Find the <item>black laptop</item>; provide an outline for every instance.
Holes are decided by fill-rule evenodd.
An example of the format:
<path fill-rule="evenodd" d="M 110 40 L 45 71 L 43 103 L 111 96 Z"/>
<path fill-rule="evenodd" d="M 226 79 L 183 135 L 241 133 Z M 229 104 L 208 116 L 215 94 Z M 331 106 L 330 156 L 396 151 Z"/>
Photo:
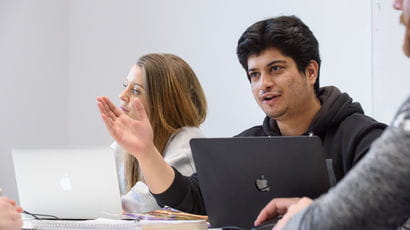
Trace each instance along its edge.
<path fill-rule="evenodd" d="M 330 186 L 325 159 L 321 150 L 321 142 L 319 138 L 306 136 L 288 137 L 249 137 L 227 138 L 200 138 L 192 139 L 190 143 L 198 175 L 201 190 L 209 219 L 212 227 L 235 226 L 249 229 L 253 227 L 253 223 L 261 209 L 273 198 L 282 197 L 300 197 L 304 196 L 315 198 L 328 191 Z"/>

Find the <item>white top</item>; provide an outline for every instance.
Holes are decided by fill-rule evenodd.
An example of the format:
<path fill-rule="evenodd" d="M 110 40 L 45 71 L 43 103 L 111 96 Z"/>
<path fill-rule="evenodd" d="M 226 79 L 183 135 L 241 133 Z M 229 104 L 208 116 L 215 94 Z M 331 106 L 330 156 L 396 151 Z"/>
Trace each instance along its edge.
<path fill-rule="evenodd" d="M 133 213 L 138 212 L 147 212 L 160 208 L 155 199 L 150 192 L 148 186 L 144 183 L 140 181 L 135 184 L 127 194 L 124 164 L 124 157 L 125 153 L 115 141 L 111 146 L 114 150 L 115 157 L 116 161 L 117 171 L 121 195 L 123 196 L 121 198 L 123 209 L 127 212 Z M 164 150 L 164 160 L 170 165 L 179 171 L 182 175 L 189 176 L 196 171 L 189 142 L 193 138 L 199 138 L 204 136 L 200 129 L 196 127 L 184 127 L 172 135 Z"/>

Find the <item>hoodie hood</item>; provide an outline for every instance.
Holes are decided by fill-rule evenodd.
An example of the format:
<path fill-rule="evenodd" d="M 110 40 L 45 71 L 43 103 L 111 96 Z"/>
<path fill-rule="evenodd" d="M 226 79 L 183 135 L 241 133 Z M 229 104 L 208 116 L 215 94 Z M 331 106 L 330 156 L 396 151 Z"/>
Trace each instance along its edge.
<path fill-rule="evenodd" d="M 318 136 L 322 138 L 322 137 L 326 130 L 332 127 L 337 126 L 347 117 L 355 113 L 363 114 L 364 112 L 359 102 L 353 102 L 352 98 L 346 93 L 342 93 L 339 89 L 333 86 L 327 86 L 319 89 L 319 99 L 321 103 L 321 108 L 312 121 L 306 134 L 311 133 Z M 275 120 L 272 119 L 267 116 L 263 123 L 263 128 L 266 135 L 270 136 L 281 135 L 279 128 Z"/>

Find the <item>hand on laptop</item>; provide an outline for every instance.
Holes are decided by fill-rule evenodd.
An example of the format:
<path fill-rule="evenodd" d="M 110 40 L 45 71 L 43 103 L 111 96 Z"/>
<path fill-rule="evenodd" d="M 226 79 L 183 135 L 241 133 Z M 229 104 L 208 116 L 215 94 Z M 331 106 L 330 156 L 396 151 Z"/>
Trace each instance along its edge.
<path fill-rule="evenodd" d="M 107 129 L 111 135 L 124 150 L 130 153 L 139 159 L 142 154 L 150 152 L 155 148 L 153 142 L 153 133 L 150 122 L 143 106 L 139 99 L 135 98 L 135 108 L 133 108 L 137 117 L 134 119 L 129 116 L 123 111 L 118 108 L 106 97 L 97 98 L 99 111 Z"/>
<path fill-rule="evenodd" d="M 0 230 L 14 230 L 21 229 L 23 223 L 21 218 L 21 214 L 22 210 L 20 207 L 16 206 L 16 203 L 12 200 L 6 197 L 0 197 Z"/>
<path fill-rule="evenodd" d="M 281 218 L 273 229 L 275 230 L 279 230 L 283 228 L 291 217 L 292 217 L 300 211 L 311 204 L 313 201 L 309 198 L 305 197 L 303 198 L 277 198 L 272 200 L 262 209 L 254 223 L 256 227 L 257 226 L 279 215 L 283 215 L 283 217 Z"/>

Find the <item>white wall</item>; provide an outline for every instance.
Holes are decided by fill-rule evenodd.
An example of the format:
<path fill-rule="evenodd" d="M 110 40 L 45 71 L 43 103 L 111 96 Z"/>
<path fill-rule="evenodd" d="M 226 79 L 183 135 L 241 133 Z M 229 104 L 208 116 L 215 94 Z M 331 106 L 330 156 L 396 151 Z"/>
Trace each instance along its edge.
<path fill-rule="evenodd" d="M 67 24 L 68 15 L 66 2 L 60 2 L 52 0 L 29 1 L 0 0 L 0 77 L 1 81 L 0 88 L 0 141 L 0 186 L 5 194 L 13 198 L 17 198 L 11 155 L 11 148 L 16 147 L 54 145 L 65 145 L 67 141 L 67 123 L 68 119 L 67 112 L 68 91 Z"/>
<path fill-rule="evenodd" d="M 400 12 L 392 10 L 391 1 L 373 0 L 373 76 L 373 100 L 374 116 L 383 122 L 390 123 L 397 109 L 404 100 L 410 94 L 410 64 L 408 59 L 404 54 L 402 50 L 402 45 L 404 37 L 404 26 L 399 24 L 399 18 Z"/>
<path fill-rule="evenodd" d="M 96 97 L 105 95 L 117 102 L 117 95 L 123 90 L 122 83 L 131 66 L 139 55 L 135 50 L 143 45 L 138 43 L 138 23 L 136 23 L 135 12 L 137 1 L 95 1 L 69 0 L 69 7 L 69 72 L 69 97 L 68 110 L 69 114 L 68 127 L 69 143 L 75 145 L 109 145 L 111 140 L 100 118 L 96 104 Z"/>
<path fill-rule="evenodd" d="M 96 95 L 108 95 L 118 103 L 117 96 L 121 90 L 120 85 L 129 69 L 138 57 L 146 53 L 155 52 L 169 52 L 181 56 L 193 67 L 204 87 L 209 104 L 209 114 L 203 128 L 208 136 L 232 136 L 249 127 L 260 124 L 264 116 L 252 97 L 246 76 L 236 57 L 236 43 L 243 31 L 255 21 L 274 16 L 293 14 L 297 15 L 309 25 L 319 39 L 323 63 L 321 77 L 322 85 L 333 84 L 350 93 L 353 98 L 361 102 L 367 111 L 371 111 L 371 46 L 369 42 L 371 34 L 371 12 L 370 1 L 344 1 L 335 7 L 331 1 L 317 0 L 304 1 L 294 0 L 260 0 L 250 3 L 245 0 L 203 1 L 180 0 L 168 1 L 159 0 L 143 1 L 129 1 L 71 0 L 70 5 L 70 105 L 69 135 L 71 143 L 101 142 L 95 135 L 104 135 L 104 140 L 108 143 L 110 139 L 97 115 L 94 99 Z M 346 50 L 355 50 L 354 55 Z"/>
<path fill-rule="evenodd" d="M 256 21 L 274 16 L 295 14 L 308 24 L 319 40 L 322 60 L 321 85 L 335 85 L 352 96 L 354 100 L 360 101 L 367 112 L 389 121 L 391 114 L 386 110 L 394 110 L 398 101 L 409 89 L 397 82 L 403 78 L 405 60 L 395 61 L 400 52 L 400 47 L 392 48 L 390 41 L 401 39 L 402 29 L 397 25 L 397 18 L 392 21 L 384 19 L 392 14 L 389 0 L 378 12 L 375 5 L 383 1 L 369 0 L 346 0 L 337 2 L 324 0 L 256 0 L 251 2 L 247 0 L 212 0 L 202 1 L 180 0 L 123 0 L 119 1 L 109 0 L 0 0 L 0 75 L 2 82 L 0 86 L 2 110 L 0 136 L 4 140 L 0 144 L 0 184 L 9 196 L 16 198 L 14 176 L 10 158 L 10 147 L 58 145 L 109 145 L 111 140 L 98 114 L 95 98 L 104 94 L 119 103 L 117 96 L 122 89 L 121 84 L 131 66 L 140 55 L 153 52 L 169 52 L 180 56 L 188 62 L 197 74 L 205 90 L 209 105 L 209 115 L 202 128 L 208 136 L 232 136 L 251 126 L 260 124 L 264 116 L 252 97 L 245 73 L 237 60 L 235 51 L 238 38 L 247 27 Z M 391 37 L 386 37 L 378 28 L 391 32 Z M 383 61 L 385 52 L 390 58 L 388 65 Z M 383 99 L 392 107 L 386 108 L 385 103 L 374 103 Z M 391 82 L 393 71 L 398 78 Z M 387 66 L 394 65 L 394 70 Z"/>

